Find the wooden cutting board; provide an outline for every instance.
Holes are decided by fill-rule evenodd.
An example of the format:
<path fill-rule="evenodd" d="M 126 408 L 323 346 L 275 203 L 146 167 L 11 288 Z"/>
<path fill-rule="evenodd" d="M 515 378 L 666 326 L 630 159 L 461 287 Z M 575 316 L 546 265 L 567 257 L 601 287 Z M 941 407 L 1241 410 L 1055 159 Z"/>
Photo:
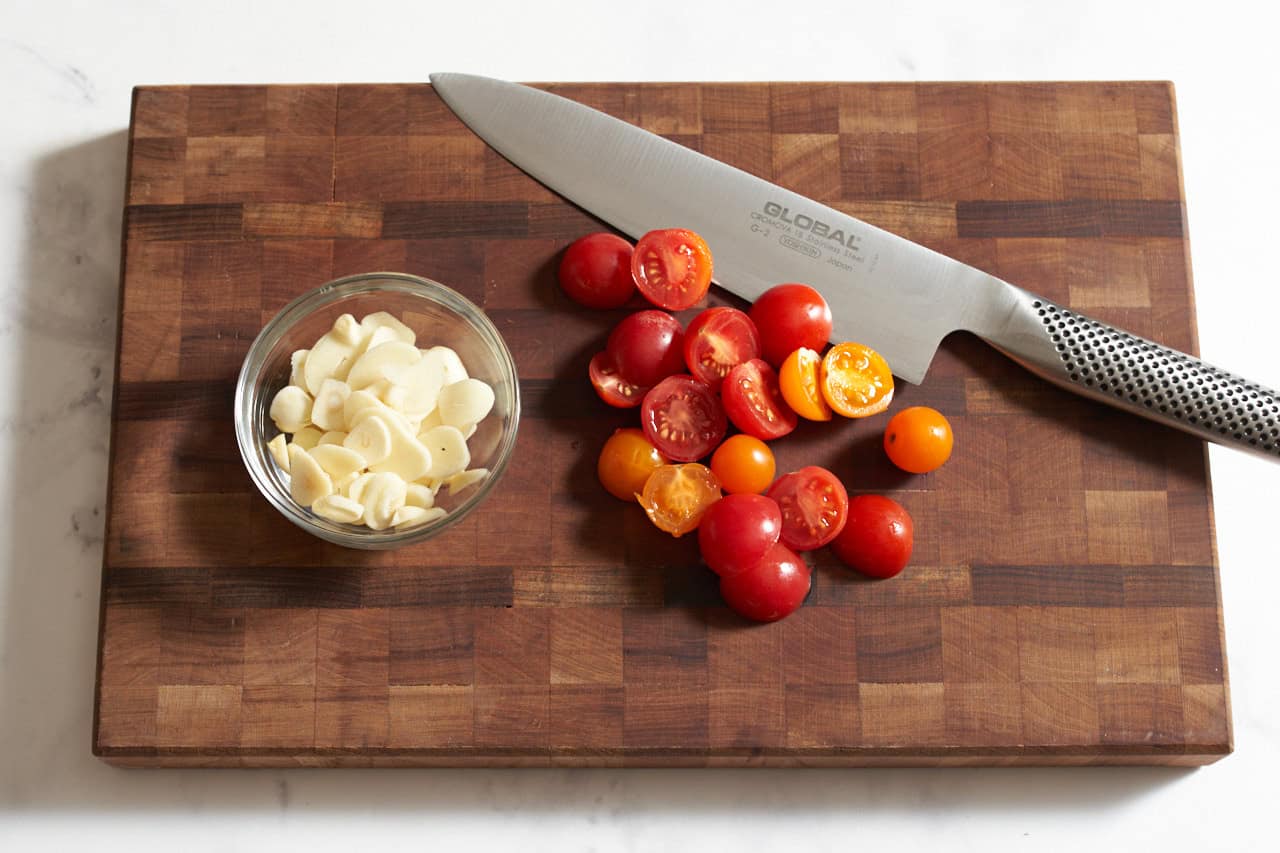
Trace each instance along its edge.
<path fill-rule="evenodd" d="M 859 581 L 824 551 L 811 554 L 815 588 L 804 608 L 776 625 L 749 626 L 724 609 L 691 537 L 675 540 L 652 529 L 639 508 L 611 499 L 594 481 L 595 454 L 612 430 L 636 418 L 601 406 L 588 386 L 586 364 L 623 312 L 584 311 L 560 295 L 554 273 L 564 245 L 601 224 L 514 169 L 470 133 L 425 85 L 137 88 L 133 105 L 94 752 L 120 765 L 754 765 L 1208 763 L 1232 749 L 1206 450 L 1198 441 L 1059 392 L 965 335 L 948 338 L 923 386 L 900 386 L 895 406 L 931 404 L 952 419 L 958 444 L 950 464 L 928 477 L 897 473 L 877 445 L 886 418 L 805 426 L 775 445 L 781 471 L 813 463 L 832 467 L 853 491 L 887 491 L 916 518 L 915 561 L 897 580 Z M 1196 339 L 1172 89 L 1164 83 L 1076 84 L 592 84 L 549 87 L 1144 336 L 1195 353 Z M 232 427 L 232 384 L 254 334 L 289 299 L 336 276 L 376 270 L 403 270 L 447 282 L 484 307 L 515 352 L 525 404 L 516 456 L 499 489 L 478 512 L 434 542 L 393 553 L 347 552 L 299 532 L 257 495 L 239 459 Z"/>

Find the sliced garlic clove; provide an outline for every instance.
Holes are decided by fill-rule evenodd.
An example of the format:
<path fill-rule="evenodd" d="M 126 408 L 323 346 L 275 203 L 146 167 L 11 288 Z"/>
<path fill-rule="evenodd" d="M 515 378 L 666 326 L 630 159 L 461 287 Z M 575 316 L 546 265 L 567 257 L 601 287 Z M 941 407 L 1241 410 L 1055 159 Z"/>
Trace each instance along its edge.
<path fill-rule="evenodd" d="M 338 523 L 355 524 L 360 522 L 364 514 L 364 506 L 358 502 L 338 494 L 331 494 L 318 499 L 311 507 L 312 512 L 321 517 Z"/>
<path fill-rule="evenodd" d="M 405 506 L 407 487 L 405 481 L 393 473 L 383 472 L 374 474 L 361 491 L 360 503 L 364 506 L 365 523 L 374 530 L 380 530 L 390 526 L 396 511 Z"/>
<path fill-rule="evenodd" d="M 484 468 L 478 468 L 465 470 L 445 478 L 444 485 L 449 491 L 450 495 L 456 495 L 464 490 L 485 480 L 490 474 L 489 470 Z"/>
<path fill-rule="evenodd" d="M 430 508 L 434 506 L 435 494 L 434 490 L 427 486 L 421 483 L 414 482 L 407 485 L 406 505 L 425 508 Z"/>
<path fill-rule="evenodd" d="M 438 361 L 440 368 L 443 372 L 445 386 L 467 379 L 469 375 L 457 353 L 450 348 L 442 346 L 435 346 L 423 351 L 422 357 Z"/>
<path fill-rule="evenodd" d="M 439 354 L 433 355 L 428 351 L 423 358 L 401 371 L 396 381 L 407 389 L 403 410 L 411 416 L 422 418 L 436 408 L 439 395 L 445 383 L 446 373 L 442 358 Z"/>
<path fill-rule="evenodd" d="M 291 358 L 291 364 L 290 383 L 291 385 L 305 389 L 305 382 L 304 367 L 306 359 L 310 352 L 310 349 L 301 349 L 292 353 Z"/>
<path fill-rule="evenodd" d="M 287 433 L 294 433 L 311 423 L 312 399 L 303 389 L 289 384 L 278 391 L 272 401 L 269 411 L 270 417 L 280 431 Z"/>
<path fill-rule="evenodd" d="M 364 490 L 375 475 L 368 473 L 358 475 L 343 487 L 343 494 L 353 500 L 359 502 L 362 498 Z"/>
<path fill-rule="evenodd" d="M 380 311 L 365 316 L 361 321 L 361 326 L 371 335 L 381 328 L 387 329 L 394 334 L 395 339 L 412 345 L 417 341 L 414 331 L 388 312 Z"/>
<path fill-rule="evenodd" d="M 406 481 L 413 481 L 423 476 L 432 468 L 432 455 L 426 446 L 416 438 L 414 434 L 402 420 L 397 418 L 384 418 L 374 415 L 367 420 L 379 419 L 385 424 L 391 437 L 391 451 L 385 458 L 369 466 L 370 470 L 375 473 L 386 472 L 395 473 Z"/>
<path fill-rule="evenodd" d="M 423 417 L 420 424 L 418 433 L 420 439 L 424 436 L 426 432 L 435 427 L 443 425 L 443 421 L 441 420 L 438 408 L 434 409 Z"/>
<path fill-rule="evenodd" d="M 345 439 L 347 432 L 340 430 L 331 430 L 323 434 L 317 443 L 317 446 L 332 445 L 341 445 Z"/>
<path fill-rule="evenodd" d="M 318 393 L 325 379 L 346 380 L 357 353 L 357 346 L 339 337 L 336 332 L 331 330 L 321 337 L 312 348 L 305 361 L 303 370 L 306 389 L 312 394 Z"/>
<path fill-rule="evenodd" d="M 290 478 L 290 494 L 298 504 L 309 508 L 316 500 L 333 492 L 332 479 L 306 450 L 292 443 L 289 448 Z"/>
<path fill-rule="evenodd" d="M 393 379 L 402 370 L 422 358 L 420 351 L 412 345 L 401 341 L 391 341 L 370 349 L 357 359 L 346 378 L 347 382 L 353 390 L 359 390 L 385 379 Z"/>
<path fill-rule="evenodd" d="M 359 348 L 368 334 L 358 321 L 349 313 L 344 313 L 336 319 L 331 331 L 338 340 L 354 348 Z"/>
<path fill-rule="evenodd" d="M 441 419 L 446 424 L 460 427 L 466 424 L 477 423 L 489 414 L 493 407 L 495 398 L 492 388 L 486 383 L 478 379 L 469 378 L 444 386 L 440 393 L 438 402 Z"/>
<path fill-rule="evenodd" d="M 315 425 L 327 431 L 344 429 L 345 425 L 344 406 L 352 391 L 347 383 L 333 379 L 325 379 L 316 397 L 312 407 L 311 420 Z"/>
<path fill-rule="evenodd" d="M 426 476 L 439 480 L 466 469 L 470 462 L 470 454 L 465 438 L 455 426 L 443 425 L 432 428 L 425 433 L 422 443 L 430 453 L 432 463 L 430 469 L 426 472 Z"/>
<path fill-rule="evenodd" d="M 356 478 L 363 475 L 358 471 L 352 473 L 341 479 L 335 479 L 333 484 L 335 493 L 340 493 L 345 496 L 350 485 Z"/>
<path fill-rule="evenodd" d="M 385 406 L 372 391 L 365 389 L 353 391 L 344 402 L 344 414 L 345 426 L 348 430 L 355 425 L 358 413 L 366 409 Z"/>
<path fill-rule="evenodd" d="M 459 430 L 463 433 L 464 439 L 469 440 L 475 433 L 478 427 L 478 423 L 468 423 L 470 424 L 465 424 L 459 427 Z"/>
<path fill-rule="evenodd" d="M 378 326 L 373 329 L 367 343 L 367 348 L 372 349 L 386 342 L 401 340 L 394 329 L 388 326 Z"/>
<path fill-rule="evenodd" d="M 277 465 L 287 474 L 289 470 L 289 462 L 286 438 L 285 434 L 282 433 L 277 435 L 267 443 L 267 448 Z"/>
<path fill-rule="evenodd" d="M 331 444 L 329 445 L 319 445 L 310 450 L 310 454 L 331 477 L 335 482 L 347 480 L 350 476 L 359 472 L 366 467 L 366 463 L 361 454 L 344 446 Z"/>
<path fill-rule="evenodd" d="M 398 510 L 392 519 L 392 524 L 398 531 L 423 525 L 446 515 L 446 511 L 438 507 L 424 508 L 406 505 Z"/>
<path fill-rule="evenodd" d="M 293 434 L 292 438 L 290 443 L 308 451 L 317 446 L 322 435 L 320 430 L 312 426 L 307 426 Z"/>
<path fill-rule="evenodd" d="M 344 447 L 351 449 L 362 456 L 369 466 L 382 461 L 391 453 L 392 447 L 391 436 L 385 420 L 375 414 L 362 420 L 351 429 L 343 443 Z"/>

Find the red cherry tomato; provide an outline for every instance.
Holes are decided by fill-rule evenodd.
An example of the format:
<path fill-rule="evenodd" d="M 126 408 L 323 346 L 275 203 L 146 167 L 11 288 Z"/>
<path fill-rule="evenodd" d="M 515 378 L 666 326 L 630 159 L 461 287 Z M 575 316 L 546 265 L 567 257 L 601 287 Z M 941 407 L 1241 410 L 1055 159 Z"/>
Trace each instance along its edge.
<path fill-rule="evenodd" d="M 808 466 L 780 477 L 766 493 L 778 503 L 783 517 L 782 543 L 797 551 L 813 550 L 830 542 L 838 536 L 846 524 L 849 501 L 846 490 L 838 478 L 828 470 L 814 466 Z"/>
<path fill-rule="evenodd" d="M 731 307 L 712 307 L 701 312 L 691 322 L 684 338 L 684 357 L 690 374 L 717 390 L 730 370 L 737 366 L 760 355 L 760 342 L 755 326 L 747 314 Z"/>
<path fill-rule="evenodd" d="M 803 558 L 782 544 L 778 543 L 771 546 L 762 560 L 746 571 L 720 577 L 720 593 L 729 607 L 746 618 L 764 622 L 776 621 L 790 614 L 800 606 L 809 592 L 811 585 L 810 571 Z"/>
<path fill-rule="evenodd" d="M 631 408 L 640 405 L 649 389 L 629 382 L 622 378 L 608 353 L 603 351 L 594 356 L 589 365 L 589 374 L 591 382 L 598 396 L 608 405 L 618 408 Z"/>
<path fill-rule="evenodd" d="M 913 547 L 913 522 L 907 510 L 892 499 L 879 495 L 858 495 L 849 502 L 848 519 L 843 531 L 832 541 L 832 550 L 845 563 L 863 574 L 877 578 L 888 578 L 897 575 L 909 562 Z"/>
<path fill-rule="evenodd" d="M 758 494 L 730 494 L 711 505 L 703 516 L 698 531 L 700 552 L 704 560 L 713 571 L 723 576 L 749 570 L 762 560 L 767 552 L 778 540 L 781 532 L 782 518 L 777 504 L 769 498 Z"/>
<path fill-rule="evenodd" d="M 585 236 L 571 244 L 563 256 L 559 269 L 559 281 L 564 292 L 573 300 L 587 307 L 605 309 L 623 306 L 636 290 L 631 271 L 633 249 L 630 243 L 617 235 L 602 232 Z"/>
<path fill-rule="evenodd" d="M 829 306 L 820 293 L 805 284 L 790 283 L 775 286 L 760 296 L 751 307 L 750 315 L 760 335 L 764 359 L 776 368 L 781 366 L 788 355 L 797 349 L 804 347 L 820 352 L 825 348 L 832 331 L 832 316 Z"/>
<path fill-rule="evenodd" d="M 721 388 L 724 406 L 729 418 L 739 430 L 760 439 L 771 440 L 788 434 L 796 428 L 798 421 L 797 415 L 787 406 L 781 394 L 777 373 L 762 359 L 753 359 L 734 368 L 727 376 Z"/>
<path fill-rule="evenodd" d="M 665 457 L 678 462 L 692 462 L 711 452 L 720 442 L 727 428 L 727 420 L 719 399 L 706 385 L 685 374 L 668 377 L 655 386 L 644 396 L 641 415 L 642 426 L 647 438 Z"/>
<path fill-rule="evenodd" d="M 683 229 L 663 229 L 647 232 L 638 242 L 632 256 L 632 275 L 642 294 L 651 302 L 659 307 L 671 310 L 681 310 L 691 307 L 701 301 L 708 291 L 713 271 L 712 255 L 705 241 L 694 232 Z"/>
<path fill-rule="evenodd" d="M 650 387 L 666 377 L 684 371 L 682 346 L 684 337 L 679 321 L 665 311 L 645 310 L 630 315 L 622 320 L 610 334 L 606 349 L 619 373 L 624 379 L 636 385 Z"/>

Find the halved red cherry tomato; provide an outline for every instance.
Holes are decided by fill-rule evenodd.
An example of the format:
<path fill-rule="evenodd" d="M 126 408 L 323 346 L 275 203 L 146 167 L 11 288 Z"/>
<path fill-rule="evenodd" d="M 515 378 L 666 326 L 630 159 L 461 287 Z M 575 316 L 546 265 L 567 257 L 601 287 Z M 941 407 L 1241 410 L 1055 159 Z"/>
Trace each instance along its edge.
<path fill-rule="evenodd" d="M 707 294 L 713 273 L 712 255 L 706 243 L 697 233 L 684 229 L 673 228 L 650 231 L 639 240 L 632 256 L 632 275 L 642 294 L 655 305 L 671 310 L 682 310 L 697 304 Z"/>
<path fill-rule="evenodd" d="M 813 288 L 803 284 L 789 283 L 775 286 L 756 299 L 749 312 L 759 332 L 763 350 L 763 358 L 775 367 L 779 367 L 790 353 L 802 347 L 821 351 L 829 340 L 832 329 L 832 315 L 826 300 Z"/>
<path fill-rule="evenodd" d="M 713 474 L 707 467 L 697 463 L 675 465 L 662 465 L 652 472 L 638 498 L 652 522 L 659 528 L 677 537 L 696 529 L 708 508 L 721 499 L 721 492 Z"/>
<path fill-rule="evenodd" d="M 892 499 L 879 495 L 858 495 L 849 502 L 848 520 L 843 531 L 832 541 L 832 550 L 844 563 L 866 575 L 877 578 L 887 578 L 897 575 L 909 562 L 913 546 L 913 522 L 907 510 Z"/>
<path fill-rule="evenodd" d="M 589 365 L 589 376 L 596 393 L 608 405 L 618 408 L 632 408 L 641 404 L 649 389 L 626 381 L 621 377 L 607 352 L 602 351 L 593 357 Z"/>
<path fill-rule="evenodd" d="M 776 372 L 763 359 L 753 359 L 734 368 L 727 376 L 721 389 L 725 409 L 730 419 L 739 430 L 760 439 L 771 440 L 785 435 L 794 430 L 798 422 L 796 414 L 788 407 L 782 397 Z"/>
<path fill-rule="evenodd" d="M 698 534 L 700 552 L 704 560 L 713 571 L 723 576 L 748 570 L 761 561 L 767 552 L 779 539 L 783 519 L 777 504 L 770 498 L 756 494 L 729 494 L 708 508 L 699 525 Z"/>
<path fill-rule="evenodd" d="M 622 307 L 636 290 L 631 271 L 633 248 L 628 241 L 614 234 L 602 232 L 583 236 L 568 247 L 561 261 L 558 277 L 562 288 L 571 299 L 588 307 L 604 309 Z"/>
<path fill-rule="evenodd" d="M 726 415 L 718 397 L 704 384 L 685 374 L 668 377 L 652 388 L 644 397 L 641 415 L 642 426 L 647 438 L 665 456 L 679 462 L 691 462 L 705 456 L 719 444 L 727 428 Z"/>
<path fill-rule="evenodd" d="M 822 360 L 820 381 L 824 398 L 835 412 L 846 417 L 859 418 L 876 414 L 887 409 L 893 397 L 894 389 L 893 376 L 887 363 L 879 353 L 862 344 L 847 342 L 833 347 Z"/>
<path fill-rule="evenodd" d="M 954 438 L 950 424 L 940 412 L 929 407 L 913 406 L 900 411 L 891 418 L 885 430 L 884 447 L 892 462 L 901 469 L 912 473 L 923 474 L 937 469 L 949 459 L 952 451 Z"/>
<path fill-rule="evenodd" d="M 811 573 L 803 558 L 781 543 L 776 543 L 770 547 L 763 559 L 753 567 L 743 572 L 721 576 L 720 591 L 727 605 L 740 615 L 752 620 L 766 622 L 775 621 L 789 615 L 801 605 L 811 589 Z"/>
<path fill-rule="evenodd" d="M 712 455 L 711 467 L 726 492 L 733 494 L 757 494 L 763 492 L 772 483 L 776 468 L 774 455 L 766 443 L 750 435 L 736 434 L 726 439 Z"/>
<path fill-rule="evenodd" d="M 684 357 L 690 374 L 717 390 L 730 370 L 736 366 L 759 356 L 760 346 L 758 334 L 753 323 L 746 313 L 730 307 L 712 307 L 701 312 L 692 320 L 684 338 Z"/>
<path fill-rule="evenodd" d="M 766 494 L 778 503 L 783 517 L 782 543 L 797 551 L 813 550 L 828 543 L 837 537 L 846 524 L 849 502 L 847 492 L 838 478 L 828 470 L 815 466 L 808 466 L 780 477 Z"/>
<path fill-rule="evenodd" d="M 790 408 L 800 416 L 813 421 L 828 421 L 832 419 L 832 411 L 822 394 L 819 383 L 821 358 L 815 350 L 803 346 L 791 353 L 785 360 L 779 372 L 779 384 L 784 399 Z"/>
<path fill-rule="evenodd" d="M 668 462 L 648 440 L 640 429 L 634 428 L 617 429 L 605 443 L 598 458 L 597 473 L 602 484 L 612 495 L 628 502 L 634 501 L 655 469 Z"/>
<path fill-rule="evenodd" d="M 683 343 L 684 335 L 678 320 L 666 312 L 654 310 L 643 310 L 627 316 L 611 331 L 606 349 L 619 373 L 624 379 L 636 385 L 650 387 L 666 377 L 683 371 Z"/>

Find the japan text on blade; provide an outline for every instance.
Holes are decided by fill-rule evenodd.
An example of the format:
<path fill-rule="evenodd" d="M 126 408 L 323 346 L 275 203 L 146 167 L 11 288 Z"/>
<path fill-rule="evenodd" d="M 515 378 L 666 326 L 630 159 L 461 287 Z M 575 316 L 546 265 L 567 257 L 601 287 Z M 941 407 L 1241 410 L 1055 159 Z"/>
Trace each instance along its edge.
<path fill-rule="evenodd" d="M 779 281 L 805 281 L 823 294 L 834 309 L 833 340 L 859 340 L 879 350 L 902 379 L 921 383 L 941 340 L 955 330 L 972 332 L 1046 380 L 1081 395 L 1219 443 L 1280 460 L 1280 442 L 1267 431 L 1280 412 L 1280 394 L 1186 354 L 1073 312 L 977 269 L 579 103 L 533 88 L 472 75 L 435 73 L 430 79 L 442 98 L 472 130 L 512 163 L 565 197 L 633 237 L 676 224 L 696 230 L 716 249 L 718 285 L 751 300 Z"/>

